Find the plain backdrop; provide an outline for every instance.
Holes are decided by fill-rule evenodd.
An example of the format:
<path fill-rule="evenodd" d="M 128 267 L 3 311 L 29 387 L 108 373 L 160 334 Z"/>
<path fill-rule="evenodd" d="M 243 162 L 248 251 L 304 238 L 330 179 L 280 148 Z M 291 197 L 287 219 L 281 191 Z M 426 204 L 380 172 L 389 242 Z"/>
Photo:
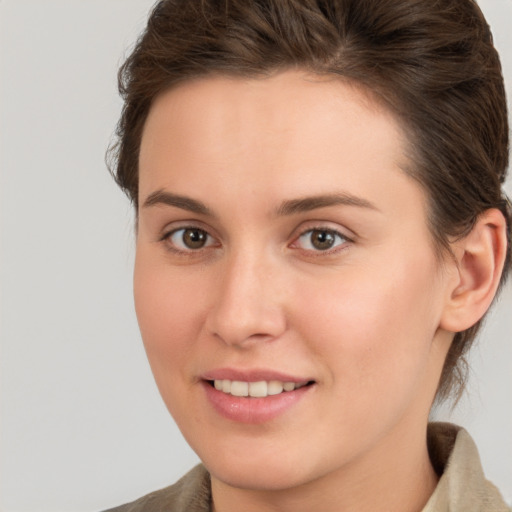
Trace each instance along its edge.
<path fill-rule="evenodd" d="M 153 0 L 0 0 L 0 319 L 1 349 L 0 509 L 6 512 L 89 512 L 122 503 L 173 482 L 197 461 L 177 430 L 160 399 L 141 345 L 132 303 L 131 276 L 133 260 L 132 215 L 128 201 L 115 186 L 104 165 L 104 155 L 121 107 L 116 88 L 116 69 L 144 23 Z M 451 416 L 447 410 L 437 411 L 434 416 L 462 423 L 477 440 L 488 477 L 512 500 L 512 290 L 507 287 L 472 355 L 472 375 L 468 394 Z M 481 0 L 481 5 L 492 25 L 512 97 L 512 0 Z"/>

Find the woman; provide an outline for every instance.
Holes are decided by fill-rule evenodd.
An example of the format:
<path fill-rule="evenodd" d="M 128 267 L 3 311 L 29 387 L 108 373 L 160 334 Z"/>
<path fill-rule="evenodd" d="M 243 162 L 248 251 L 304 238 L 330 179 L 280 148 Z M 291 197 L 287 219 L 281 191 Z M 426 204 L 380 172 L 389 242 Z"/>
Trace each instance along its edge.
<path fill-rule="evenodd" d="M 483 476 L 474 445 L 466 432 L 450 424 L 427 425 L 432 402 L 461 394 L 463 358 L 510 267 L 511 211 L 502 189 L 508 160 L 507 112 L 500 65 L 485 18 L 472 0 L 381 0 L 165 1 L 157 3 L 142 37 L 120 72 L 125 105 L 118 131 L 114 176 L 137 210 L 137 242 L 134 287 L 137 314 L 147 354 L 162 397 L 185 437 L 204 463 L 176 484 L 114 510 L 215 510 L 355 510 L 434 511 L 508 510 L 499 493 Z"/>

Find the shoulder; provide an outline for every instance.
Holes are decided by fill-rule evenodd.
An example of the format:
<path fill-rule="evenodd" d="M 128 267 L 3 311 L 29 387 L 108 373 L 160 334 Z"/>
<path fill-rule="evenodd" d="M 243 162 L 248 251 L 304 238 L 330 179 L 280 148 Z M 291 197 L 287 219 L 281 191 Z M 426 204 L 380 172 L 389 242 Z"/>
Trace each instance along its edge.
<path fill-rule="evenodd" d="M 210 508 L 211 495 L 210 488 L 210 477 L 204 466 L 198 465 L 189 472 L 174 484 L 170 486 L 151 493 L 140 498 L 135 501 L 110 509 L 104 512 L 198 512 L 209 512 Z"/>

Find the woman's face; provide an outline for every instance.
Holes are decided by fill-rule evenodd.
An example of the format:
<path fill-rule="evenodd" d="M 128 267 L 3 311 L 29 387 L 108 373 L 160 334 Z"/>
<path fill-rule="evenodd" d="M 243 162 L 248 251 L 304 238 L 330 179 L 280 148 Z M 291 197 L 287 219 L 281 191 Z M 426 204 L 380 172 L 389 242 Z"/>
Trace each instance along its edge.
<path fill-rule="evenodd" d="M 438 265 L 426 221 L 426 197 L 419 185 L 405 174 L 404 137 L 392 116 L 360 90 L 335 79 L 329 80 L 289 71 L 262 80 L 207 78 L 185 84 L 165 93 L 154 102 L 143 133 L 140 157 L 140 200 L 134 285 L 137 315 L 150 364 L 163 399 L 184 435 L 216 479 L 231 485 L 256 489 L 288 488 L 359 467 L 374 471 L 391 459 L 398 460 L 422 435 L 451 336 L 440 327 L 453 276 L 449 263 Z"/>

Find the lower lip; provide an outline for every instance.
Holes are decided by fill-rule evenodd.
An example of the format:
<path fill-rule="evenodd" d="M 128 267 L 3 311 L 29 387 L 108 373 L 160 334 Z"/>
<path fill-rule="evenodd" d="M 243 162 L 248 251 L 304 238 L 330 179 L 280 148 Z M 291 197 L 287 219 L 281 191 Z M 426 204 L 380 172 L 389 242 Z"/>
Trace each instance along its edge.
<path fill-rule="evenodd" d="M 203 381 L 203 385 L 207 398 L 217 413 L 230 420 L 242 423 L 253 424 L 259 424 L 267 422 L 279 416 L 292 407 L 306 395 L 314 385 L 307 385 L 293 391 L 288 391 L 262 398 L 244 397 L 238 397 L 216 390 L 209 382 Z"/>

